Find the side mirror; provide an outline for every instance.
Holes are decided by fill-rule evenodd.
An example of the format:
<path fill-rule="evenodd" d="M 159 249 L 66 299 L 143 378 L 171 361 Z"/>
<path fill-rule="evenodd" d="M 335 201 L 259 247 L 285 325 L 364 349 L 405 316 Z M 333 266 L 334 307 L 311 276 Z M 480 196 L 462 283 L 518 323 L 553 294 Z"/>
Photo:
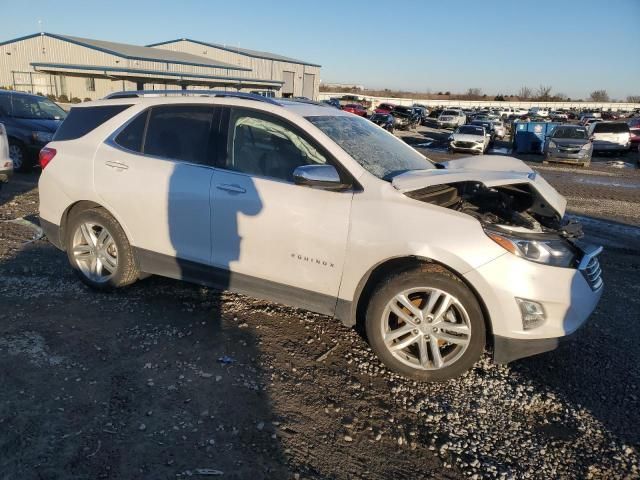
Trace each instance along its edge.
<path fill-rule="evenodd" d="M 340 178 L 339 174 L 335 167 L 331 165 L 305 165 L 296 168 L 293 173 L 294 184 L 312 187 L 328 190 L 332 190 L 337 191 L 349 189 L 351 185 L 343 183 Z"/>

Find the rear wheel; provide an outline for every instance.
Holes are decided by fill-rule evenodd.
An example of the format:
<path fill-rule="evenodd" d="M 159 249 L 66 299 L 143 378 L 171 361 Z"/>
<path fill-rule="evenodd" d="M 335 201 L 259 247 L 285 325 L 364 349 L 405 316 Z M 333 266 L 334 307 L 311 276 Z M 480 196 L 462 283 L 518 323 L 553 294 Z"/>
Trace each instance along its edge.
<path fill-rule="evenodd" d="M 392 370 L 405 376 L 424 381 L 442 381 L 457 377 L 471 367 L 480 357 L 484 349 L 486 334 L 482 311 L 472 292 L 456 277 L 434 265 L 428 265 L 422 268 L 396 274 L 380 285 L 373 294 L 366 315 L 366 333 L 373 349 L 386 366 Z"/>
<path fill-rule="evenodd" d="M 125 286 L 135 282 L 140 275 L 133 253 L 132 249 L 122 228 L 110 214 L 101 208 L 97 208 L 83 211 L 72 216 L 68 224 L 68 232 L 66 244 L 68 258 L 71 265 L 83 282 L 94 288 L 104 290 Z"/>
<path fill-rule="evenodd" d="M 14 141 L 10 141 L 9 146 L 9 155 L 13 163 L 13 167 L 15 171 L 23 172 L 27 170 L 30 166 L 28 163 L 27 154 L 26 150 L 22 144 Z"/>

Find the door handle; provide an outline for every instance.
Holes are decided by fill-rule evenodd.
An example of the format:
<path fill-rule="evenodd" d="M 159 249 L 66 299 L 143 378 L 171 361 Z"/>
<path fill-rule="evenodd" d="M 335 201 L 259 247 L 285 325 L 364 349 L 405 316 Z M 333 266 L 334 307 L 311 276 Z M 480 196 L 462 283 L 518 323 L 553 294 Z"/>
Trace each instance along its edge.
<path fill-rule="evenodd" d="M 236 184 L 220 184 L 216 186 L 217 189 L 225 191 L 232 193 L 246 193 L 246 189 Z"/>
<path fill-rule="evenodd" d="M 117 169 L 121 170 L 125 170 L 129 168 L 126 164 L 121 162 L 115 161 L 110 161 L 110 160 L 104 162 L 106 166 Z"/>

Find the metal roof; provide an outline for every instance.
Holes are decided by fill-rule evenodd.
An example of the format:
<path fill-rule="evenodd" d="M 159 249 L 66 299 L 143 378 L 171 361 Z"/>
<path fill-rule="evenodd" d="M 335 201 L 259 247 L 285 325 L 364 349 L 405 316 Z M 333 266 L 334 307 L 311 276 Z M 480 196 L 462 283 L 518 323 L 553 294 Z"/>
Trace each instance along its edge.
<path fill-rule="evenodd" d="M 268 52 L 260 51 L 213 43 L 205 42 L 188 38 L 181 38 L 178 39 L 151 44 L 146 47 L 155 47 L 177 42 L 181 41 L 185 41 L 220 49 L 231 52 L 256 58 L 293 63 L 317 67 L 322 67 L 320 65 Z"/>
<path fill-rule="evenodd" d="M 145 69 L 135 69 L 124 67 L 101 66 L 95 65 L 83 65 L 56 63 L 32 62 L 31 65 L 36 71 L 54 73 L 68 72 L 80 76 L 91 76 L 97 78 L 107 78 L 149 82 L 156 79 L 160 84 L 169 81 L 181 84 L 231 86 L 242 86 L 243 88 L 264 87 L 280 89 L 284 82 L 275 80 L 223 76 L 193 73 L 151 70 Z"/>
<path fill-rule="evenodd" d="M 208 58 L 187 53 L 127 44 L 79 37 L 42 32 L 14 39 L 0 43 L 0 46 L 10 43 L 28 39 L 39 36 L 46 36 L 68 42 L 88 48 L 117 56 L 123 58 L 135 60 L 152 61 L 171 63 L 214 68 L 220 68 L 234 70 L 251 71 L 251 69 L 237 66 Z"/>

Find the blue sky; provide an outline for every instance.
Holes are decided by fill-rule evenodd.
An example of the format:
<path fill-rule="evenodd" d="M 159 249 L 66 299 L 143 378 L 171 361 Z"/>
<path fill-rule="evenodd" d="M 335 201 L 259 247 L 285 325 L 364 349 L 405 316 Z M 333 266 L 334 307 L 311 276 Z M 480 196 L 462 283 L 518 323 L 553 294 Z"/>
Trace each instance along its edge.
<path fill-rule="evenodd" d="M 489 94 L 516 93 L 523 84 L 535 88 L 543 83 L 573 98 L 587 97 L 592 90 L 606 89 L 612 97 L 622 99 L 629 95 L 640 95 L 640 54 L 637 49 L 640 36 L 640 0 L 460 0 L 456 1 L 398 0 L 332 0 L 310 1 L 301 0 L 183 1 L 172 0 L 136 1 L 25 0 L 19 1 L 2 0 L 0 20 L 0 41 L 40 31 L 39 19 L 45 31 L 128 43 L 143 44 L 184 37 L 270 51 L 322 64 L 322 80 L 329 82 L 357 83 L 376 88 L 462 92 L 476 86 Z"/>

